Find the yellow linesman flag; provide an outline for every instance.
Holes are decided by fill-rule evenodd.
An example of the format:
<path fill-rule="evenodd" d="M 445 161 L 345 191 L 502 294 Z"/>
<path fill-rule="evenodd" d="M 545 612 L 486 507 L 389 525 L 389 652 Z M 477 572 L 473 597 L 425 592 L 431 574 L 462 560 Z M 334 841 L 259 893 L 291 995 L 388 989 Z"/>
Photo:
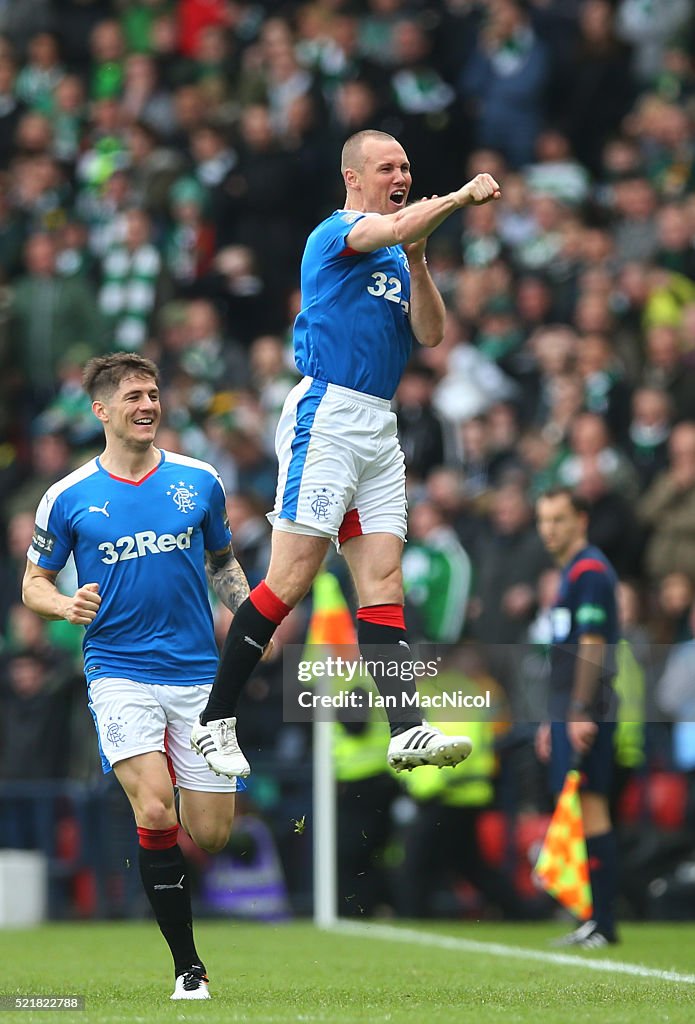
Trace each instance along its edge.
<path fill-rule="evenodd" d="M 584 835 L 579 796 L 580 773 L 572 769 L 568 774 L 551 820 L 533 873 L 543 888 L 580 920 L 588 920 L 593 914 L 593 903 L 586 844 Z"/>

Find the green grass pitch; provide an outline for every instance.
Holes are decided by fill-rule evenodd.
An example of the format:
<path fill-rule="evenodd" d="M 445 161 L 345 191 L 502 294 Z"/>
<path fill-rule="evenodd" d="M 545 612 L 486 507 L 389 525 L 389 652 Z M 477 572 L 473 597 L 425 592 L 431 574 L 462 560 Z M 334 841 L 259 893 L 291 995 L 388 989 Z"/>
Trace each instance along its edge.
<path fill-rule="evenodd" d="M 209 969 L 213 999 L 205 1003 L 171 1002 L 172 978 L 168 952 L 154 923 L 84 923 L 47 925 L 37 929 L 0 931 L 0 993 L 4 995 L 85 995 L 86 1011 L 0 1011 L 0 1022 L 55 1019 L 61 1024 L 127 1021 L 150 1023 L 189 1021 L 330 1024 L 407 1024 L 464 1022 L 506 1024 L 639 1024 L 692 1024 L 695 1020 L 695 984 L 647 976 L 585 969 L 576 960 L 616 961 L 695 977 L 695 925 L 624 925 L 620 947 L 572 955 L 570 965 L 545 960 L 550 938 L 562 933 L 562 925 L 456 924 L 417 923 L 407 926 L 408 942 L 396 941 L 398 925 L 384 929 L 382 937 L 317 931 L 308 922 L 272 925 L 229 922 L 199 922 L 196 931 L 198 947 Z M 446 947 L 451 938 L 488 944 L 497 954 Z M 541 952 L 543 958 L 531 960 L 506 955 L 500 945 Z M 445 946 L 418 944 L 419 937 Z"/>

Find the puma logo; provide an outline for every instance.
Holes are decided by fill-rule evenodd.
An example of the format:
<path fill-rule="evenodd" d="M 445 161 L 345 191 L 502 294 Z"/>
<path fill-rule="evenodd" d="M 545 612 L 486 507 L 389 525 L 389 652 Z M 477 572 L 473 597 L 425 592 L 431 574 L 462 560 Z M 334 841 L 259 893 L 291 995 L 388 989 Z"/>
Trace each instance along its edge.
<path fill-rule="evenodd" d="M 102 508 L 94 505 L 89 506 L 88 512 L 100 512 L 108 518 L 110 517 L 107 507 L 110 502 L 111 501 L 107 500 Z"/>
<path fill-rule="evenodd" d="M 256 648 L 263 653 L 264 648 L 257 642 L 247 635 L 245 635 L 243 640 L 250 645 Z"/>
<path fill-rule="evenodd" d="M 182 875 L 178 883 L 174 884 L 156 884 L 153 886 L 154 890 L 165 890 L 178 889 L 183 890 L 183 883 L 186 875 Z"/>

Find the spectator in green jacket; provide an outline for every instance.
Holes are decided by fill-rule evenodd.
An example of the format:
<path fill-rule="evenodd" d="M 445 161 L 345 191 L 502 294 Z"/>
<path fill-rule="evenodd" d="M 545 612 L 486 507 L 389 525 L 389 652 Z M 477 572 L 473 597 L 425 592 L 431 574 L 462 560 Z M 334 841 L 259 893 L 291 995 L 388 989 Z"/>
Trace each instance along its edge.
<path fill-rule="evenodd" d="M 430 642 L 454 643 L 460 639 L 464 624 L 472 576 L 472 568 L 470 558 L 458 540 L 455 530 L 447 523 L 443 513 L 435 503 L 424 501 L 414 506 L 410 513 L 409 524 L 409 541 L 403 557 L 403 566 L 406 606 L 412 621 L 413 635 Z"/>
<path fill-rule="evenodd" d="M 87 284 L 78 277 L 65 277 L 58 274 L 56 268 L 56 246 L 53 236 L 39 232 L 28 239 L 23 253 L 28 273 L 16 280 L 11 299 L 12 336 L 10 365 L 19 374 L 15 383 L 25 395 L 33 411 L 38 411 L 54 396 L 59 383 L 58 367 L 70 348 L 78 342 L 88 346 L 91 356 L 103 351 L 105 340 L 104 325 L 99 313 L 95 297 Z"/>

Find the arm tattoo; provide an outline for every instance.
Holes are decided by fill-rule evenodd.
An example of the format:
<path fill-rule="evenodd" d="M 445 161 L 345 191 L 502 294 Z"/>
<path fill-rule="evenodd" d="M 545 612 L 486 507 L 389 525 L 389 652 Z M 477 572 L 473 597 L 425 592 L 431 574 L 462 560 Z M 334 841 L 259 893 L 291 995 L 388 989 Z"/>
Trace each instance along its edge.
<path fill-rule="evenodd" d="M 206 572 L 209 583 L 213 591 L 221 602 L 234 614 L 242 603 L 248 596 L 251 591 L 245 575 L 231 548 L 222 558 L 210 552 L 206 552 Z"/>

